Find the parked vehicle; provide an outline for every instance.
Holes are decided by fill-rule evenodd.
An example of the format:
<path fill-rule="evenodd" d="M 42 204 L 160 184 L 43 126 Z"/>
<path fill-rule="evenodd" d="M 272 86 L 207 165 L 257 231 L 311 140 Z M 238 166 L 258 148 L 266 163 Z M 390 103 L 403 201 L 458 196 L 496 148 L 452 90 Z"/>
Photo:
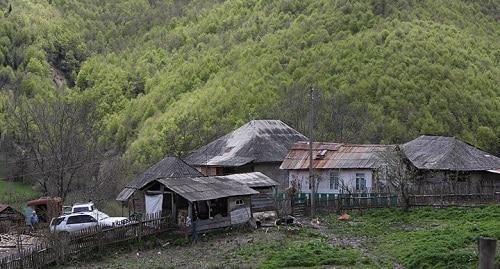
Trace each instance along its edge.
<path fill-rule="evenodd" d="M 91 227 L 95 227 L 100 225 L 104 227 L 109 227 L 121 225 L 128 223 L 128 219 L 123 217 L 111 217 L 104 213 L 96 210 L 98 212 L 87 212 L 73 213 L 55 218 L 51 221 L 50 228 L 50 232 L 65 232 L 70 233 L 80 231 Z"/>
<path fill-rule="evenodd" d="M 73 213 L 88 212 L 92 212 L 95 210 L 96 210 L 93 203 L 91 202 L 87 203 L 75 203 L 72 207 L 71 212 Z"/>
<path fill-rule="evenodd" d="M 86 213 L 75 213 L 61 216 L 52 220 L 49 227 L 51 232 L 64 232 L 68 233 L 80 231 L 87 228 L 94 227 L 98 225 L 98 221 L 95 217 L 90 214 Z"/>

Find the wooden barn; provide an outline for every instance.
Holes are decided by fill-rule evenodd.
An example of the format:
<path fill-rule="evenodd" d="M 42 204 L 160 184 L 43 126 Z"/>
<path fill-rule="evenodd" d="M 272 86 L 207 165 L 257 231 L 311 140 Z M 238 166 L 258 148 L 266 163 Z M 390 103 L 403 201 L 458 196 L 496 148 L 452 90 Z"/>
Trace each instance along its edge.
<path fill-rule="evenodd" d="M 246 186 L 228 178 L 215 176 L 213 177 L 202 177 L 172 178 L 156 179 L 140 189 L 144 192 L 146 199 L 146 213 L 153 214 L 160 212 L 165 215 L 170 216 L 175 223 L 180 227 L 184 227 L 186 222 L 187 217 L 196 222 L 197 231 L 203 231 L 247 223 L 252 218 L 251 199 L 251 195 L 257 194 L 258 192 Z"/>
<path fill-rule="evenodd" d="M 122 203 L 123 206 L 128 208 L 129 215 L 133 214 L 137 214 L 139 215 L 145 213 L 145 198 L 144 193 L 140 189 L 149 183 L 160 178 L 173 178 L 198 177 L 203 176 L 199 171 L 189 165 L 179 158 L 167 156 L 152 166 L 143 173 L 126 185 L 118 195 L 116 200 Z"/>
<path fill-rule="evenodd" d="M 24 216 L 23 214 L 12 207 L 8 205 L 2 204 L 0 204 L 0 233 L 7 232 L 10 227 L 24 224 Z"/>
<path fill-rule="evenodd" d="M 258 172 L 251 173 L 235 174 L 226 176 L 224 177 L 235 181 L 245 185 L 257 191 L 257 194 L 252 195 L 251 200 L 252 211 L 255 215 L 255 213 L 270 211 L 276 211 L 275 197 L 277 191 L 278 183 L 262 173 Z"/>
<path fill-rule="evenodd" d="M 479 149 L 454 137 L 434 136 L 424 135 L 402 145 L 402 148 L 411 165 L 417 169 L 418 184 L 415 191 L 418 193 L 429 194 L 436 192 L 472 194 L 477 193 L 495 193 L 500 191 L 500 158 Z"/>

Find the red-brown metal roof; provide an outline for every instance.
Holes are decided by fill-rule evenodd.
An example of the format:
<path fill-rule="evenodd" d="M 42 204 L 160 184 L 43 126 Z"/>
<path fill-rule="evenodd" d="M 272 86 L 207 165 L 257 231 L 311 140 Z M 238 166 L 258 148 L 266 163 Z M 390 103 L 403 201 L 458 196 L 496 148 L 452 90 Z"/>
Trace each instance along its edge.
<path fill-rule="evenodd" d="M 378 168 L 380 161 L 379 154 L 389 148 L 394 147 L 391 145 L 364 144 L 349 144 L 329 143 L 313 142 L 313 166 L 315 169 L 366 168 Z M 308 142 L 296 142 L 288 153 L 281 165 L 280 169 L 293 170 L 309 169 L 309 146 Z M 324 155 L 320 156 L 322 152 Z"/>
<path fill-rule="evenodd" d="M 58 197 L 41 197 L 41 198 L 34 200 L 29 201 L 27 202 L 27 206 L 45 205 L 49 203 L 62 203 L 62 198 Z"/>

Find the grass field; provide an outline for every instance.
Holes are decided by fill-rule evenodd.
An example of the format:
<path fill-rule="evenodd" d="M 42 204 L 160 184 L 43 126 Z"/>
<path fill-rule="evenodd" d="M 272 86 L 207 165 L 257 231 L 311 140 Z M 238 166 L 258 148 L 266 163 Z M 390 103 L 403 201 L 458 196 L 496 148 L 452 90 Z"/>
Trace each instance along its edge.
<path fill-rule="evenodd" d="M 38 197 L 40 194 L 33 190 L 32 186 L 16 182 L 10 182 L 0 179 L 0 203 L 7 204 L 11 205 L 19 209 L 19 208 L 23 207 L 26 202 L 27 201 Z"/>
<path fill-rule="evenodd" d="M 484 236 L 500 239 L 500 205 L 477 208 L 449 208 L 445 209 L 423 208 L 415 209 L 410 212 L 392 209 L 385 209 L 369 211 L 362 215 L 358 214 L 353 215 L 353 222 L 340 223 L 333 217 L 329 217 L 329 224 L 330 232 L 348 237 L 362 238 L 362 249 L 369 254 L 371 262 L 379 267 L 392 267 L 395 263 L 408 268 L 477 268 L 477 237 Z M 498 261 L 500 262 L 500 251 L 499 249 Z"/>
<path fill-rule="evenodd" d="M 476 241 L 479 236 L 486 236 L 500 238 L 500 204 L 476 208 L 448 208 L 444 209 L 424 208 L 414 209 L 409 212 L 404 212 L 398 209 L 382 209 L 351 213 L 351 222 L 339 222 L 334 214 L 321 217 L 318 230 L 306 225 L 300 228 L 262 228 L 255 231 L 208 234 L 202 237 L 201 241 L 193 245 L 182 240 L 174 240 L 165 238 L 153 240 L 148 249 L 133 247 L 115 249 L 101 256 L 100 260 L 74 262 L 70 268 L 263 268 L 323 268 L 327 265 L 337 268 L 477 268 L 477 248 Z"/>

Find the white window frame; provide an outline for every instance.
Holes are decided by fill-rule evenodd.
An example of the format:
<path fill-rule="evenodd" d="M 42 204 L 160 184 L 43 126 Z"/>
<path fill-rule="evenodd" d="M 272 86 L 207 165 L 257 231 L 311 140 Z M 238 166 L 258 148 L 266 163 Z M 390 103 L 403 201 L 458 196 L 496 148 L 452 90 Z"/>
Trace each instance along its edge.
<path fill-rule="evenodd" d="M 356 173 L 356 187 L 355 185 L 356 190 L 361 191 L 363 191 L 367 189 L 366 173 Z M 364 184 L 361 184 L 362 183 Z"/>

